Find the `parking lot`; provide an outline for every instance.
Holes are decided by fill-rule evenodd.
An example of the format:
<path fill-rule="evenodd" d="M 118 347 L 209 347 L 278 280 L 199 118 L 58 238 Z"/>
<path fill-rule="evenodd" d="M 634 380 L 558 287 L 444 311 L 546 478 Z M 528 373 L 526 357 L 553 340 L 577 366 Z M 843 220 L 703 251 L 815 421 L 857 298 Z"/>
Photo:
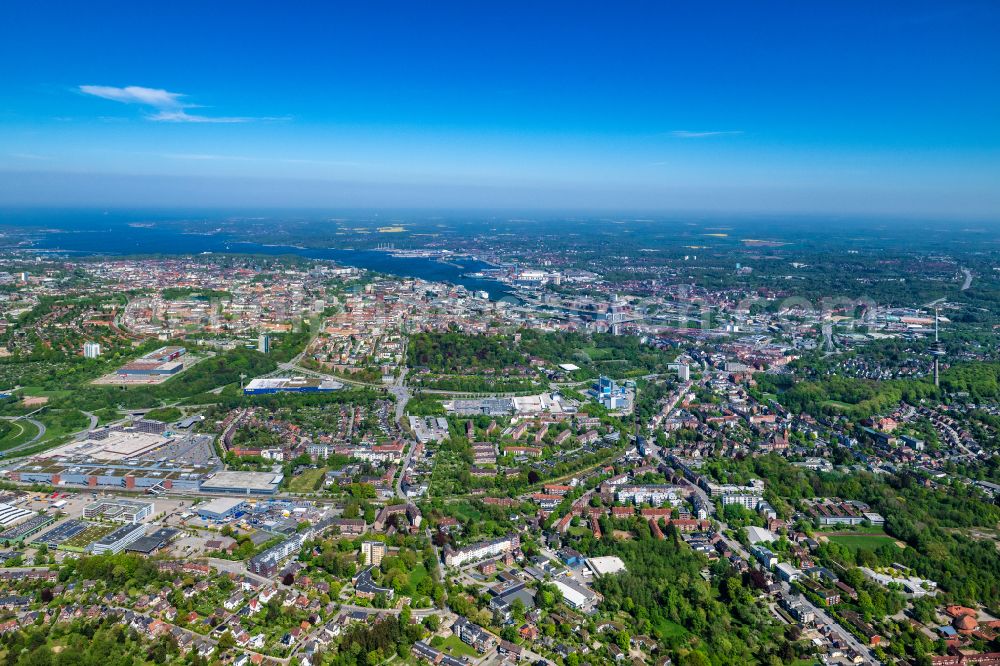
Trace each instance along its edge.
<path fill-rule="evenodd" d="M 212 444 L 212 437 L 207 435 L 189 434 L 178 438 L 136 459 L 149 462 L 169 461 L 176 464 L 196 466 L 209 466 L 218 462 Z"/>
<path fill-rule="evenodd" d="M 28 493 L 19 505 L 34 511 L 52 513 L 59 511 L 74 517 L 81 517 L 84 507 L 93 501 L 92 493 L 86 492 L 69 492 L 57 491 L 58 498 L 52 496 L 53 494 Z M 57 509 L 52 505 L 65 501 L 64 505 Z"/>
<path fill-rule="evenodd" d="M 50 548 L 56 548 L 72 539 L 83 532 L 87 530 L 87 523 L 78 519 L 69 519 L 59 523 L 54 527 L 44 530 L 30 539 L 33 544 L 44 544 Z"/>

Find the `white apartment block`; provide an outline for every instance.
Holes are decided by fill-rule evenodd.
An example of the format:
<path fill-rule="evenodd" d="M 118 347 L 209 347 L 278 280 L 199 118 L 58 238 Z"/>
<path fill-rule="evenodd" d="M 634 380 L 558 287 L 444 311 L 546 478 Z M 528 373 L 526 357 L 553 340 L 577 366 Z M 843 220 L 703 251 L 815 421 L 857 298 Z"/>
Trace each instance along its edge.
<path fill-rule="evenodd" d="M 460 566 L 465 563 L 505 554 L 520 547 L 520 540 L 518 535 L 510 535 L 510 536 L 477 543 L 458 549 L 445 548 L 445 565 L 450 566 Z"/>

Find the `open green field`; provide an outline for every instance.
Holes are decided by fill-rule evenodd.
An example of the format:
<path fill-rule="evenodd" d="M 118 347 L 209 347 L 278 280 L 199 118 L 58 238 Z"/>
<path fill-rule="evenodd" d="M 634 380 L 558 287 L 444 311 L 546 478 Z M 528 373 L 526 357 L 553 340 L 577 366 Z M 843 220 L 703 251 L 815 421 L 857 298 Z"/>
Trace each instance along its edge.
<path fill-rule="evenodd" d="M 840 535 L 869 534 L 886 535 L 882 526 L 874 525 L 854 525 L 856 526 L 830 527 L 819 533 L 821 535 L 829 536 Z"/>
<path fill-rule="evenodd" d="M 469 502 L 459 502 L 454 505 L 459 517 L 466 521 L 479 521 L 482 517 L 481 512 Z"/>
<path fill-rule="evenodd" d="M 5 424 L 10 427 L 0 440 L 0 451 L 4 451 L 28 442 L 38 434 L 38 428 L 29 421 L 23 419 L 16 421 L 9 421 Z"/>
<path fill-rule="evenodd" d="M 866 550 L 873 551 L 884 545 L 894 545 L 896 540 L 889 536 L 884 534 L 853 534 L 849 535 L 834 535 L 828 537 L 831 543 L 835 543 L 848 548 L 853 551 Z"/>
<path fill-rule="evenodd" d="M 145 414 L 146 418 L 165 422 L 169 423 L 178 420 L 184 416 L 181 410 L 176 407 L 170 406 L 151 410 Z"/>
<path fill-rule="evenodd" d="M 31 417 L 44 425 L 46 429 L 44 436 L 30 446 L 18 450 L 14 455 L 21 456 L 29 456 L 64 443 L 74 434 L 86 428 L 89 424 L 89 418 L 77 409 L 47 409 Z M 26 419 L 6 422 L 11 427 L 0 439 L 0 451 L 5 451 L 29 442 L 38 435 L 38 427 Z"/>
<path fill-rule="evenodd" d="M 25 396 L 36 397 L 63 398 L 72 395 L 72 391 L 64 389 L 59 389 L 47 390 L 39 386 L 26 386 L 21 389 L 21 394 Z"/>
<path fill-rule="evenodd" d="M 52 443 L 59 441 L 88 427 L 90 420 L 82 412 L 76 409 L 49 409 L 34 417 L 46 426 L 46 433 L 41 441 Z"/>
<path fill-rule="evenodd" d="M 113 408 L 103 408 L 92 412 L 98 417 L 100 425 L 105 425 L 110 422 L 115 421 L 122 417 L 122 413 Z"/>
<path fill-rule="evenodd" d="M 602 349 L 592 346 L 588 347 L 585 347 L 579 350 L 586 354 L 594 362 L 606 360 L 613 358 L 613 350 Z"/>
<path fill-rule="evenodd" d="M 411 586 L 415 590 L 417 585 L 418 585 L 427 577 L 428 573 L 426 569 L 422 563 L 418 563 L 409 574 L 409 581 Z"/>
<path fill-rule="evenodd" d="M 417 591 L 420 583 L 428 577 L 428 572 L 422 563 L 418 563 L 408 574 L 408 584 L 401 592 L 411 597 L 415 600 L 420 596 Z"/>
<path fill-rule="evenodd" d="M 689 633 L 680 625 L 667 619 L 662 619 L 662 621 L 653 626 L 654 632 L 658 635 L 661 640 L 667 642 L 671 639 L 682 639 Z"/>
<path fill-rule="evenodd" d="M 304 493 L 314 492 L 322 480 L 327 470 L 326 466 L 313 469 L 307 469 L 301 474 L 292 478 L 289 482 L 288 487 L 288 491 Z"/>
<path fill-rule="evenodd" d="M 475 658 L 479 656 L 475 649 L 461 641 L 459 637 L 452 635 L 445 639 L 441 647 L 442 650 L 455 657 L 463 657 Z"/>
<path fill-rule="evenodd" d="M 29 457 L 50 449 L 54 448 L 60 444 L 60 442 L 49 440 L 45 440 L 24 448 L 18 449 L 14 455 L 18 457 Z"/>

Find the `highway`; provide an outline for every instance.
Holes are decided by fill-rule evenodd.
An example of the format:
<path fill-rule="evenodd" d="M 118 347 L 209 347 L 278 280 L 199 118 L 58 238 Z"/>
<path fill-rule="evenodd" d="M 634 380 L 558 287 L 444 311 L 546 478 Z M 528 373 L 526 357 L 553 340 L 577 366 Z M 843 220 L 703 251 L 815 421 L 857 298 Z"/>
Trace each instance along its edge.
<path fill-rule="evenodd" d="M 35 436 L 28 441 L 22 443 L 3 452 L 4 457 L 8 457 L 11 454 L 30 447 L 42 439 L 46 432 L 46 426 L 41 422 L 35 419 L 29 418 L 29 415 L 15 417 L 9 416 L 0 417 L 13 423 L 18 427 L 22 427 L 16 421 L 24 420 L 29 422 L 36 427 L 38 431 Z"/>

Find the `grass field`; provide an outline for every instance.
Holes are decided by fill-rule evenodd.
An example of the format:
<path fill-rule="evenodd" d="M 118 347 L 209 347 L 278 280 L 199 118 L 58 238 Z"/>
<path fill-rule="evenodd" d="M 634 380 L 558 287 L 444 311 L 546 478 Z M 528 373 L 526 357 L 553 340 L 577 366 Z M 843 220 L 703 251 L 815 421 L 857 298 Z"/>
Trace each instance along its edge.
<path fill-rule="evenodd" d="M 426 569 L 422 563 L 418 563 L 409 574 L 409 579 L 411 586 L 415 588 L 427 577 L 428 573 Z"/>
<path fill-rule="evenodd" d="M 688 632 L 680 625 L 664 618 L 660 623 L 656 624 L 653 628 L 655 633 L 659 636 L 661 640 L 667 641 L 672 638 L 684 638 Z"/>
<path fill-rule="evenodd" d="M 853 551 L 864 550 L 875 550 L 882 546 L 887 544 L 891 545 L 895 544 L 895 539 L 885 534 L 853 534 L 849 535 L 834 535 L 828 537 L 831 542 L 848 548 Z"/>
<path fill-rule="evenodd" d="M 442 645 L 442 650 L 455 657 L 464 657 L 475 658 L 479 656 L 475 649 L 461 641 L 457 636 L 452 635 L 445 639 Z"/>
<path fill-rule="evenodd" d="M 608 360 L 613 357 L 613 351 L 605 349 L 601 349 L 591 346 L 590 347 L 586 347 L 579 350 L 586 354 L 593 362 Z"/>
<path fill-rule="evenodd" d="M 35 417 L 46 426 L 47 430 L 41 442 L 57 442 L 88 427 L 90 421 L 81 411 L 74 409 L 66 409 L 56 410 L 48 409 Z"/>
<path fill-rule="evenodd" d="M 119 419 L 123 415 L 117 409 L 111 408 L 103 408 L 92 412 L 98 417 L 100 426 L 108 423 Z"/>
<path fill-rule="evenodd" d="M 50 390 L 45 390 L 44 388 L 36 386 L 26 386 L 21 389 L 21 393 L 25 396 L 36 397 L 63 398 L 72 395 L 72 391 L 64 389 Z"/>
<path fill-rule="evenodd" d="M 307 469 L 301 475 L 294 477 L 289 481 L 288 490 L 292 492 L 299 492 L 301 493 L 314 492 L 327 471 L 327 467 L 321 467 L 314 469 Z"/>
<path fill-rule="evenodd" d="M 0 440 L 0 452 L 22 444 L 30 440 L 38 434 L 38 428 L 30 422 L 24 419 L 17 421 L 9 421 L 10 429 Z"/>
<path fill-rule="evenodd" d="M 74 409 L 63 409 L 57 410 L 48 409 L 31 417 L 46 426 L 46 433 L 36 442 L 32 446 L 18 450 L 15 455 L 20 456 L 30 456 L 61 444 L 68 440 L 73 434 L 86 428 L 90 421 L 81 411 Z M 0 451 L 4 451 L 29 441 L 38 435 L 38 428 L 26 419 L 9 423 L 15 427 L 0 440 Z"/>
<path fill-rule="evenodd" d="M 885 533 L 882 526 L 872 525 L 867 526 L 863 525 L 854 525 L 856 526 L 832 527 L 828 527 L 824 532 L 820 532 L 820 535 L 830 536 L 839 535 L 854 535 L 873 534 L 884 535 Z"/>
<path fill-rule="evenodd" d="M 162 408 L 154 409 L 146 413 L 145 418 L 155 420 L 166 422 L 172 422 L 182 418 L 183 414 L 179 408 L 171 406 Z"/>
<path fill-rule="evenodd" d="M 418 563 L 408 574 L 408 585 L 403 591 L 403 593 L 415 599 L 420 596 L 417 591 L 419 584 L 428 577 L 428 572 L 422 563 Z"/>
<path fill-rule="evenodd" d="M 467 522 L 472 521 L 478 521 L 482 519 L 482 513 L 469 502 L 462 501 L 455 504 L 454 505 L 456 512 L 461 518 Z"/>
<path fill-rule="evenodd" d="M 56 441 L 46 439 L 31 446 L 19 450 L 14 454 L 19 457 L 29 457 L 55 447 L 61 443 Z"/>

